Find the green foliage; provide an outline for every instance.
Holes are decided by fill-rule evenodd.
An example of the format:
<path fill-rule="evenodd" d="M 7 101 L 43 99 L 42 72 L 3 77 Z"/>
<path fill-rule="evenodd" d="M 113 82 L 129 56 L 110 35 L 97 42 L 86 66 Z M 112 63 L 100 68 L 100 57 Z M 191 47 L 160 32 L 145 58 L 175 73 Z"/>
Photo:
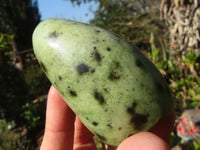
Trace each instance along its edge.
<path fill-rule="evenodd" d="M 180 137 L 177 137 L 172 131 L 171 136 L 170 148 L 173 148 L 175 146 L 179 146 L 181 149 L 186 150 L 200 150 L 200 143 L 196 141 L 186 142 L 183 141 L 183 139 L 182 141 Z"/>
<path fill-rule="evenodd" d="M 170 57 L 170 53 L 168 52 L 164 49 L 158 49 L 154 41 L 153 32 L 150 37 L 151 44 L 151 48 L 147 55 L 151 60 L 157 67 L 166 79 L 168 81 L 170 89 L 171 89 L 172 95 L 174 98 L 176 115 L 177 113 L 178 117 L 181 113 L 183 109 L 189 109 L 200 108 L 200 79 L 198 71 L 199 69 L 199 61 L 198 63 L 199 56 L 194 53 L 193 51 L 189 51 L 186 55 L 186 57 L 179 62 L 177 62 L 173 61 Z M 200 149 L 200 143 L 194 140 L 195 141 L 189 142 L 185 142 L 178 137 L 173 133 L 172 132 L 171 138 L 171 142 L 170 147 L 174 147 L 172 146 L 178 145 L 184 149 L 193 150 L 193 149 L 198 150 Z M 160 39 L 160 43 L 161 45 L 161 41 Z"/>
<path fill-rule="evenodd" d="M 0 0 L 0 11 L 1 9 L 0 18 L 0 32 L 9 34 L 13 34 L 15 35 L 15 39 L 18 46 L 18 50 L 19 48 L 20 50 L 30 48 L 32 45 L 31 41 L 32 33 L 34 28 L 38 23 L 40 21 L 40 17 L 37 4 L 37 0 Z"/>
<path fill-rule="evenodd" d="M 100 140 L 99 138 L 95 137 L 94 136 L 95 145 L 96 143 L 97 150 L 103 150 L 103 144 Z"/>
<path fill-rule="evenodd" d="M 13 40 L 14 35 L 12 35 L 0 33 L 0 50 L 2 51 L 6 49 L 9 49 L 10 47 L 10 42 L 12 38 Z"/>
<path fill-rule="evenodd" d="M 23 150 L 28 150 L 32 149 L 29 144 L 29 141 L 26 136 L 21 137 L 20 134 L 15 132 L 11 130 L 12 124 L 13 123 L 9 123 L 2 119 L 0 119 L 0 150 L 14 150 L 18 149 Z"/>
<path fill-rule="evenodd" d="M 28 101 L 22 106 L 22 110 L 21 117 L 25 119 L 25 122 L 29 130 L 33 130 L 41 126 L 43 127 L 44 126 L 44 122 L 40 120 L 42 119 L 44 120 L 46 100 L 44 97 L 41 102 L 37 100 L 37 98 L 40 97 L 40 96 L 48 93 L 48 90 L 50 86 L 50 82 L 49 81 L 42 70 L 38 63 L 35 64 L 27 64 L 24 68 L 24 72 L 23 72 L 26 83 L 28 88 L 29 94 L 29 101 Z M 36 101 L 38 101 L 38 102 L 31 101 L 30 100 L 34 100 L 32 99 L 36 98 Z"/>
<path fill-rule="evenodd" d="M 0 37 L 0 69 L 0 90 L 1 88 L 0 96 L 1 102 L 0 100 L 0 105 L 1 115 L 6 116 L 8 120 L 15 120 L 17 117 L 19 120 L 18 116 L 14 116 L 17 114 L 21 112 L 20 106 L 25 102 L 27 95 L 26 84 L 24 80 L 23 75 L 20 71 L 13 66 L 9 54 L 12 54 L 11 49 L 12 51 L 11 45 L 11 41 L 13 37 L 13 35 L 3 34 L 1 32 Z"/>
<path fill-rule="evenodd" d="M 183 60 L 181 61 L 189 65 L 195 65 L 193 64 L 197 61 L 196 60 L 199 56 L 192 51 L 190 51 L 186 53 L 186 58 Z"/>
<path fill-rule="evenodd" d="M 169 80 L 169 75 L 170 76 L 175 74 L 179 74 L 180 73 L 179 69 L 175 64 L 171 58 L 171 53 L 169 52 L 164 44 L 164 41 L 160 38 L 156 38 L 154 37 L 154 33 L 151 32 L 150 34 L 150 38 L 149 43 L 150 45 L 146 55 L 150 59 L 163 75 L 167 80 Z"/>
<path fill-rule="evenodd" d="M 189 51 L 184 59 L 182 59 L 178 62 L 176 62 L 171 59 L 171 55 L 169 51 L 168 53 L 165 48 L 162 46 L 158 47 L 155 42 L 154 35 L 152 32 L 150 36 L 151 45 L 150 49 L 147 54 L 147 55 L 151 61 L 155 64 L 160 71 L 167 80 L 169 84 L 169 86 L 172 92 L 176 106 L 175 106 L 178 112 L 179 112 L 184 108 L 199 108 L 200 106 L 200 78 L 197 71 L 199 67 L 199 62 L 197 61 L 199 57 L 199 56 L 194 53 L 193 51 Z M 159 40 L 158 44 L 162 45 L 162 39 L 157 39 Z"/>
<path fill-rule="evenodd" d="M 42 77 L 40 69 L 37 64 L 29 64 L 25 63 L 25 54 L 21 55 L 23 63 L 25 64 L 24 69 L 25 73 L 16 68 L 13 61 L 13 57 L 16 58 L 14 51 L 16 48 L 18 52 L 19 51 L 24 49 L 28 49 L 32 47 L 32 33 L 35 27 L 40 21 L 40 17 L 37 4 L 37 0 L 0 0 L 1 5 L 0 6 L 1 13 L 0 14 L 0 90 L 1 88 L 0 97 L 0 119 L 2 118 L 3 121 L 0 120 L 0 149 L 10 149 L 8 150 L 17 149 L 34 149 L 31 143 L 34 137 L 30 135 L 32 130 L 41 130 L 44 126 L 44 121 L 40 121 L 38 124 L 39 118 L 44 120 L 45 110 L 45 103 L 32 104 L 33 99 L 34 99 L 39 95 L 43 93 L 47 93 L 47 88 L 49 88 L 49 83 L 43 74 Z M 19 126 L 27 126 L 28 130 L 28 138 L 24 137 L 26 136 L 21 137 L 20 133 L 16 133 L 10 129 L 7 129 L 7 126 L 10 126 L 10 122 L 14 122 L 17 128 Z M 44 88 L 39 88 L 42 84 L 47 86 L 41 86 Z M 43 110 L 36 110 L 41 109 Z"/>
<path fill-rule="evenodd" d="M 194 141 L 191 143 L 191 147 L 190 148 L 194 150 L 200 150 L 200 143 L 196 142 L 198 141 Z"/>
<path fill-rule="evenodd" d="M 200 106 L 200 78 L 197 71 L 199 64 L 196 60 L 200 57 L 191 51 L 190 51 L 186 54 L 186 58 L 181 60 L 181 63 L 179 64 L 180 74 L 176 74 L 171 80 L 170 88 L 171 88 L 175 98 L 177 101 L 182 102 L 182 108 L 199 108 Z"/>
<path fill-rule="evenodd" d="M 39 103 L 33 104 L 34 103 L 29 103 L 27 102 L 26 104 L 22 106 L 23 110 L 24 110 L 23 113 L 24 114 L 21 114 L 24 119 L 25 117 L 27 128 L 30 130 L 36 128 L 39 123 L 41 114 L 39 112 L 41 111 L 37 111 L 41 109 L 41 105 Z"/>
<path fill-rule="evenodd" d="M 181 139 L 178 137 L 172 132 L 171 135 L 170 148 L 174 147 L 174 146 L 178 144 L 176 143 L 181 143 Z"/>
<path fill-rule="evenodd" d="M 0 120 L 0 141 L 7 141 L 3 143 L 0 143 L 0 150 L 7 149 L 13 149 L 16 147 L 13 147 L 13 140 L 12 140 L 14 136 L 13 134 L 9 135 L 8 135 L 9 133 L 9 124 L 7 124 L 5 120 Z M 8 137 L 5 137 L 3 136 L 7 136 Z"/>
<path fill-rule="evenodd" d="M 192 75 L 188 75 L 186 78 L 176 79 L 170 86 L 173 91 L 174 91 L 174 95 L 176 99 L 181 100 L 182 100 L 184 105 L 183 107 L 186 108 L 198 108 L 199 106 L 200 95 L 199 93 L 200 85 Z M 199 78 L 198 79 L 199 81 Z"/>
<path fill-rule="evenodd" d="M 49 86 L 50 88 L 50 83 L 46 76 L 41 68 L 38 63 L 34 64 L 28 64 L 25 66 L 24 67 L 24 77 L 29 90 L 29 95 L 34 98 L 37 98 L 35 97 L 40 96 L 47 93 L 48 91 Z M 39 87 L 41 88 L 38 88 Z"/>
<path fill-rule="evenodd" d="M 5 64 L 7 65 L 10 64 L 9 57 L 9 55 L 13 54 L 12 53 L 11 45 L 11 41 L 14 37 L 14 35 L 4 34 L 0 32 L 0 65 L 4 63 Z"/>
<path fill-rule="evenodd" d="M 44 121 L 41 121 L 41 119 L 44 120 L 45 114 L 45 107 L 46 103 L 44 98 L 43 102 L 33 103 L 32 101 L 38 96 L 45 93 L 46 94 L 50 85 L 49 82 L 42 72 L 38 64 L 34 63 L 26 64 L 24 68 L 24 73 L 14 67 L 12 60 L 11 62 L 12 50 L 11 42 L 13 35 L 4 34 L 0 33 L 0 52 L 1 56 L 0 61 L 0 86 L 1 90 L 0 95 L 0 119 L 4 117 L 5 123 L 1 122 L 2 126 L 11 125 L 6 122 L 12 122 L 13 120 L 17 128 L 18 125 L 25 125 L 26 129 L 27 127 L 30 134 L 33 130 L 39 129 L 37 130 L 44 128 Z M 16 149 L 12 146 L 12 142 L 14 145 L 24 144 L 31 139 L 26 139 L 26 137 L 18 137 L 19 135 L 12 132 L 5 127 L 1 127 L 0 126 L 3 138 L 8 135 L 8 139 L 3 143 L 3 146 L 11 146 L 4 149 Z M 17 143 L 13 143 L 13 141 L 19 142 Z M 19 149 L 23 149 L 22 145 Z M 44 84 L 45 86 L 40 86 Z M 43 87 L 39 89 L 38 87 Z M 33 144 L 30 143 L 29 146 Z M 0 144 L 1 147 L 1 141 Z"/>

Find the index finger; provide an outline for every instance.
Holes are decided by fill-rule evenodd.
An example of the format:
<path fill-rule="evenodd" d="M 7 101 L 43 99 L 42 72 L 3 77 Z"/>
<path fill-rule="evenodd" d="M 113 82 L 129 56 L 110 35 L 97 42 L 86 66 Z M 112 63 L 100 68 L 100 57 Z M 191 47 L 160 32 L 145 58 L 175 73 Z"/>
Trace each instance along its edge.
<path fill-rule="evenodd" d="M 56 149 L 63 150 L 67 148 L 68 150 L 72 150 L 73 148 L 74 131 L 74 127 L 75 115 L 69 107 L 64 101 L 63 99 L 54 87 L 52 86 L 50 89 L 48 96 L 47 104 L 46 117 L 46 122 L 44 138 L 40 150 L 54 150 Z"/>

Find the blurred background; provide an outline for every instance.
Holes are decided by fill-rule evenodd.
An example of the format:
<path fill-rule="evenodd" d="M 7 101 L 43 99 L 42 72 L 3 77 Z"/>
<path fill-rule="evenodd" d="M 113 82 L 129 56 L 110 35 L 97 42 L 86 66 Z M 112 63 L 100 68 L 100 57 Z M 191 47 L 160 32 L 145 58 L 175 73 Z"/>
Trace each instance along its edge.
<path fill-rule="evenodd" d="M 168 83 L 170 89 L 175 103 L 175 110 L 177 118 L 174 125 L 174 129 L 171 135 L 172 137 L 170 149 L 175 150 L 200 150 L 200 110 L 200 56 L 200 4 L 199 0 L 100 0 L 0 0 L 0 150 L 30 150 L 39 149 L 43 137 L 45 118 L 46 100 L 48 91 L 51 84 L 42 71 L 34 55 L 32 47 L 32 33 L 37 24 L 44 19 L 53 17 L 69 19 L 99 26 L 114 32 L 126 39 L 135 45 L 154 63 Z M 97 140 L 98 150 L 102 149 L 100 142 Z"/>

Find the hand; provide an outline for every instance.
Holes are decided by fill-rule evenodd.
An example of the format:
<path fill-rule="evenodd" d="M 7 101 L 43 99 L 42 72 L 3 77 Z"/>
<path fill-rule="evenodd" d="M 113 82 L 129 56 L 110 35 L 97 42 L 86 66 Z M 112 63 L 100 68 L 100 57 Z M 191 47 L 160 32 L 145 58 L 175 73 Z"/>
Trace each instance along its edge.
<path fill-rule="evenodd" d="M 96 146 L 93 140 L 93 135 L 83 124 L 64 101 L 56 89 L 52 86 L 49 91 L 47 103 L 45 132 L 44 137 L 40 150 L 96 150 Z M 118 146 L 117 150 L 139 150 L 137 149 L 144 150 L 169 150 L 168 146 L 170 139 L 170 134 L 172 130 L 175 117 L 173 111 L 166 116 L 162 119 L 148 132 L 142 132 L 134 135 L 126 139 Z M 112 150 L 108 146 L 107 150 Z"/>

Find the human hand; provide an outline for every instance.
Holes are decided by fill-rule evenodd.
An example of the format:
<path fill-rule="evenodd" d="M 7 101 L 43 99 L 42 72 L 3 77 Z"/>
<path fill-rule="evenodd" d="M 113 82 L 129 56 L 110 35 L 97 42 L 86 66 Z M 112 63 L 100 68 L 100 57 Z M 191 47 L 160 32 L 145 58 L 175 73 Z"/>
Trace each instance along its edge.
<path fill-rule="evenodd" d="M 96 146 L 93 139 L 93 135 L 83 124 L 64 101 L 56 89 L 52 86 L 49 91 L 47 103 L 46 118 L 46 123 L 44 137 L 40 150 L 96 150 Z M 126 139 L 118 146 L 117 150 L 169 150 L 168 146 L 170 139 L 170 134 L 172 130 L 175 117 L 173 111 L 172 111 L 158 122 L 149 132 L 141 132 L 130 137 Z M 112 148 L 107 147 L 107 150 L 111 150 Z"/>

